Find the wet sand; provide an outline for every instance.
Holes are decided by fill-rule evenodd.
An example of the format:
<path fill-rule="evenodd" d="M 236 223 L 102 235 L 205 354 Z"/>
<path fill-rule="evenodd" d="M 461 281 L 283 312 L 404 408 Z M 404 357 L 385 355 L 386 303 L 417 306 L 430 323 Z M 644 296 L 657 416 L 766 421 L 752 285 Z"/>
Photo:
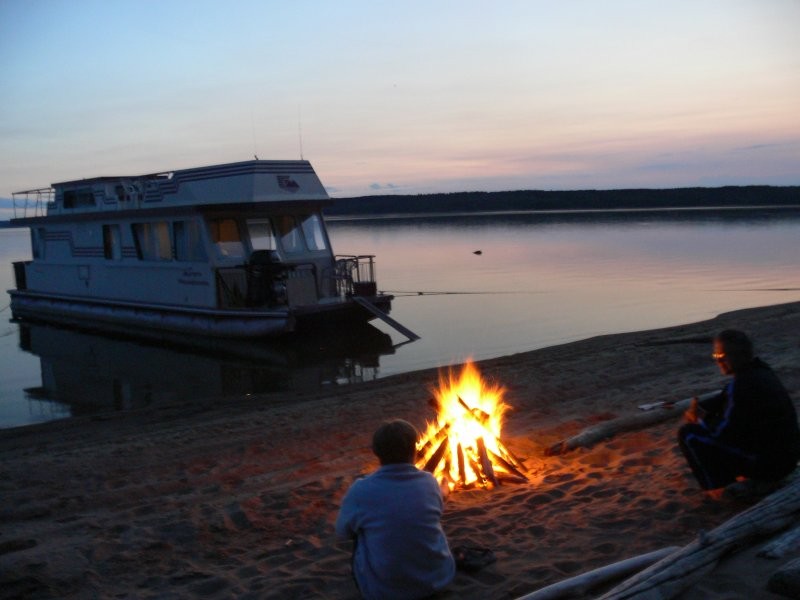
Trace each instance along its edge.
<path fill-rule="evenodd" d="M 80 418 L 0 431 L 0 597 L 67 598 L 358 598 L 349 573 L 349 546 L 335 541 L 333 526 L 341 498 L 353 479 L 377 467 L 368 447 L 372 432 L 384 418 L 403 417 L 421 428 L 434 416 L 428 401 L 439 374 L 434 368 L 343 388 L 250 397 L 222 407 L 210 399 L 190 406 L 161 406 L 129 413 Z M 507 387 L 505 399 L 514 409 L 507 417 L 503 440 L 527 467 L 530 483 L 449 494 L 443 524 L 451 544 L 491 547 L 498 561 L 474 574 L 460 572 L 443 598 L 513 598 L 584 571 L 662 547 L 686 544 L 752 504 L 741 501 L 710 502 L 701 495 L 676 447 L 677 421 L 623 434 L 590 448 L 547 458 L 543 449 L 593 423 L 634 412 L 639 403 L 681 399 L 720 388 L 724 380 L 710 359 L 709 337 L 723 328 L 738 327 L 753 336 L 759 355 L 774 367 L 797 404 L 800 392 L 800 302 L 728 313 L 710 321 L 651 331 L 605 336 L 478 363 L 484 377 Z M 781 563 L 742 554 L 725 561 L 704 583 L 681 597 L 775 597 L 757 587 L 764 584 L 744 574 L 755 567 L 763 580 Z"/>

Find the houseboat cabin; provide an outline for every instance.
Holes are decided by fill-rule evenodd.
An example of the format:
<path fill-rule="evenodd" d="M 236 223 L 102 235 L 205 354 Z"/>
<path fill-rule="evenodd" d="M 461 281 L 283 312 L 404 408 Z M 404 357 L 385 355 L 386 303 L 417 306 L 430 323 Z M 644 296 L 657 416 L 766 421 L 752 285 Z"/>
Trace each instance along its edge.
<path fill-rule="evenodd" d="M 230 337 L 261 337 L 321 326 L 365 321 L 389 312 L 392 297 L 377 292 L 373 256 L 334 256 L 321 211 L 331 200 L 308 161 L 251 161 L 130 177 L 102 177 L 54 184 L 48 188 L 15 193 L 12 225 L 30 227 L 33 260 L 15 263 L 16 290 L 10 290 L 12 314 L 20 320 L 39 320 L 102 329 L 114 329 Z"/>

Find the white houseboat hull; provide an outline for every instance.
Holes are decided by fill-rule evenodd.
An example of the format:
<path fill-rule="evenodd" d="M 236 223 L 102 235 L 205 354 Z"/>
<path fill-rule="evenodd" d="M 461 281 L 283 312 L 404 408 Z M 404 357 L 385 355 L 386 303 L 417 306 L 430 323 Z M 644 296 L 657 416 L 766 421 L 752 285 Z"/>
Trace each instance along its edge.
<path fill-rule="evenodd" d="M 199 336 L 255 338 L 279 335 L 294 330 L 295 320 L 288 310 L 256 312 L 193 309 L 136 303 L 113 302 L 80 298 L 63 298 L 50 295 L 15 291 L 10 292 L 12 314 L 19 319 L 47 322 L 93 329 L 126 331 L 146 335 L 148 331 L 163 333 L 167 332 Z"/>
<path fill-rule="evenodd" d="M 261 161 L 257 160 L 140 176 L 104 177 L 71 181 L 15 194 L 13 226 L 30 227 L 33 260 L 13 263 L 17 289 L 9 291 L 14 318 L 158 337 L 188 335 L 216 338 L 263 338 L 321 326 L 337 326 L 380 317 L 387 321 L 392 297 L 376 290 L 373 255 L 334 256 L 326 231 L 321 209 L 332 201 L 307 161 Z M 23 214 L 16 216 L 18 194 Z"/>

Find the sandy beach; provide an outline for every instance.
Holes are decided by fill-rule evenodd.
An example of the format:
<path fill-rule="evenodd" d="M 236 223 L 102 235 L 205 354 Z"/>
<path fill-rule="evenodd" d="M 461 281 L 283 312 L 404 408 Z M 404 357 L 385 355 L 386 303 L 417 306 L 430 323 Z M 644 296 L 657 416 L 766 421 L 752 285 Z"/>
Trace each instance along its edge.
<path fill-rule="evenodd" d="M 346 387 L 245 398 L 223 405 L 208 399 L 190 406 L 160 406 L 129 413 L 88 417 L 0 431 L 0 598 L 359 598 L 349 574 L 349 546 L 335 541 L 333 526 L 341 497 L 356 477 L 377 468 L 368 446 L 372 432 L 386 418 L 401 417 L 422 428 L 434 416 L 429 401 L 439 373 L 431 369 Z M 443 524 L 451 545 L 477 545 L 492 548 L 498 561 L 473 574 L 460 572 L 443 598 L 514 598 L 584 571 L 666 546 L 682 546 L 751 505 L 752 501 L 711 502 L 703 497 L 679 453 L 675 439 L 676 420 L 620 435 L 590 448 L 547 458 L 545 448 L 593 423 L 635 412 L 639 403 L 678 400 L 720 388 L 724 380 L 710 359 L 710 337 L 722 328 L 735 327 L 750 333 L 759 355 L 777 371 L 796 403 L 800 401 L 800 302 L 728 313 L 709 321 L 658 330 L 605 336 L 478 363 L 482 376 L 507 388 L 505 399 L 513 408 L 507 418 L 502 441 L 524 462 L 530 482 L 449 494 Z M 782 598 L 764 591 L 764 582 L 782 563 L 759 558 L 750 549 L 721 563 L 703 584 L 684 593 L 680 598 Z"/>

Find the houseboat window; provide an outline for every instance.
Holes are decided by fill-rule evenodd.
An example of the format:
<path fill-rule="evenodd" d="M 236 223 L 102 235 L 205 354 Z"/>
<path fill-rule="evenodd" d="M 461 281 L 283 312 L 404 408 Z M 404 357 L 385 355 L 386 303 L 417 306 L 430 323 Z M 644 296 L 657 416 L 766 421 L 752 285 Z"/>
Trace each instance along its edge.
<path fill-rule="evenodd" d="M 297 225 L 295 218 L 292 216 L 286 215 L 275 218 L 275 222 L 278 234 L 280 238 L 282 248 L 286 254 L 296 254 L 305 251 L 305 245 L 303 242 L 301 230 Z"/>
<path fill-rule="evenodd" d="M 320 217 L 316 214 L 312 214 L 302 219 L 302 227 L 305 237 L 306 242 L 310 250 L 315 251 L 326 250 L 325 238 Z"/>
<path fill-rule="evenodd" d="M 140 223 L 132 225 L 138 258 L 142 260 L 157 261 L 167 261 L 172 260 L 172 250 L 169 233 L 169 224 L 166 222 L 156 222 L 152 223 Z"/>
<path fill-rule="evenodd" d="M 103 225 L 103 235 L 104 255 L 106 259 L 115 260 L 120 260 L 122 256 L 121 238 L 119 225 Z"/>
<path fill-rule="evenodd" d="M 31 241 L 32 255 L 34 259 L 45 259 L 45 244 L 46 240 L 44 228 L 32 228 L 30 232 L 31 234 Z"/>
<path fill-rule="evenodd" d="M 248 219 L 247 224 L 252 250 L 276 250 L 276 242 L 269 219 Z"/>
<path fill-rule="evenodd" d="M 175 258 L 179 261 L 206 261 L 207 257 L 199 225 L 196 221 L 176 221 L 173 226 L 175 245 Z"/>
<path fill-rule="evenodd" d="M 210 227 L 212 239 L 222 256 L 240 258 L 244 257 L 244 246 L 242 242 L 237 222 L 233 219 L 215 219 L 210 222 Z"/>
<path fill-rule="evenodd" d="M 85 189 L 71 190 L 65 190 L 63 194 L 63 208 L 76 208 L 90 206 L 95 206 L 95 202 L 93 190 L 90 187 Z"/>

